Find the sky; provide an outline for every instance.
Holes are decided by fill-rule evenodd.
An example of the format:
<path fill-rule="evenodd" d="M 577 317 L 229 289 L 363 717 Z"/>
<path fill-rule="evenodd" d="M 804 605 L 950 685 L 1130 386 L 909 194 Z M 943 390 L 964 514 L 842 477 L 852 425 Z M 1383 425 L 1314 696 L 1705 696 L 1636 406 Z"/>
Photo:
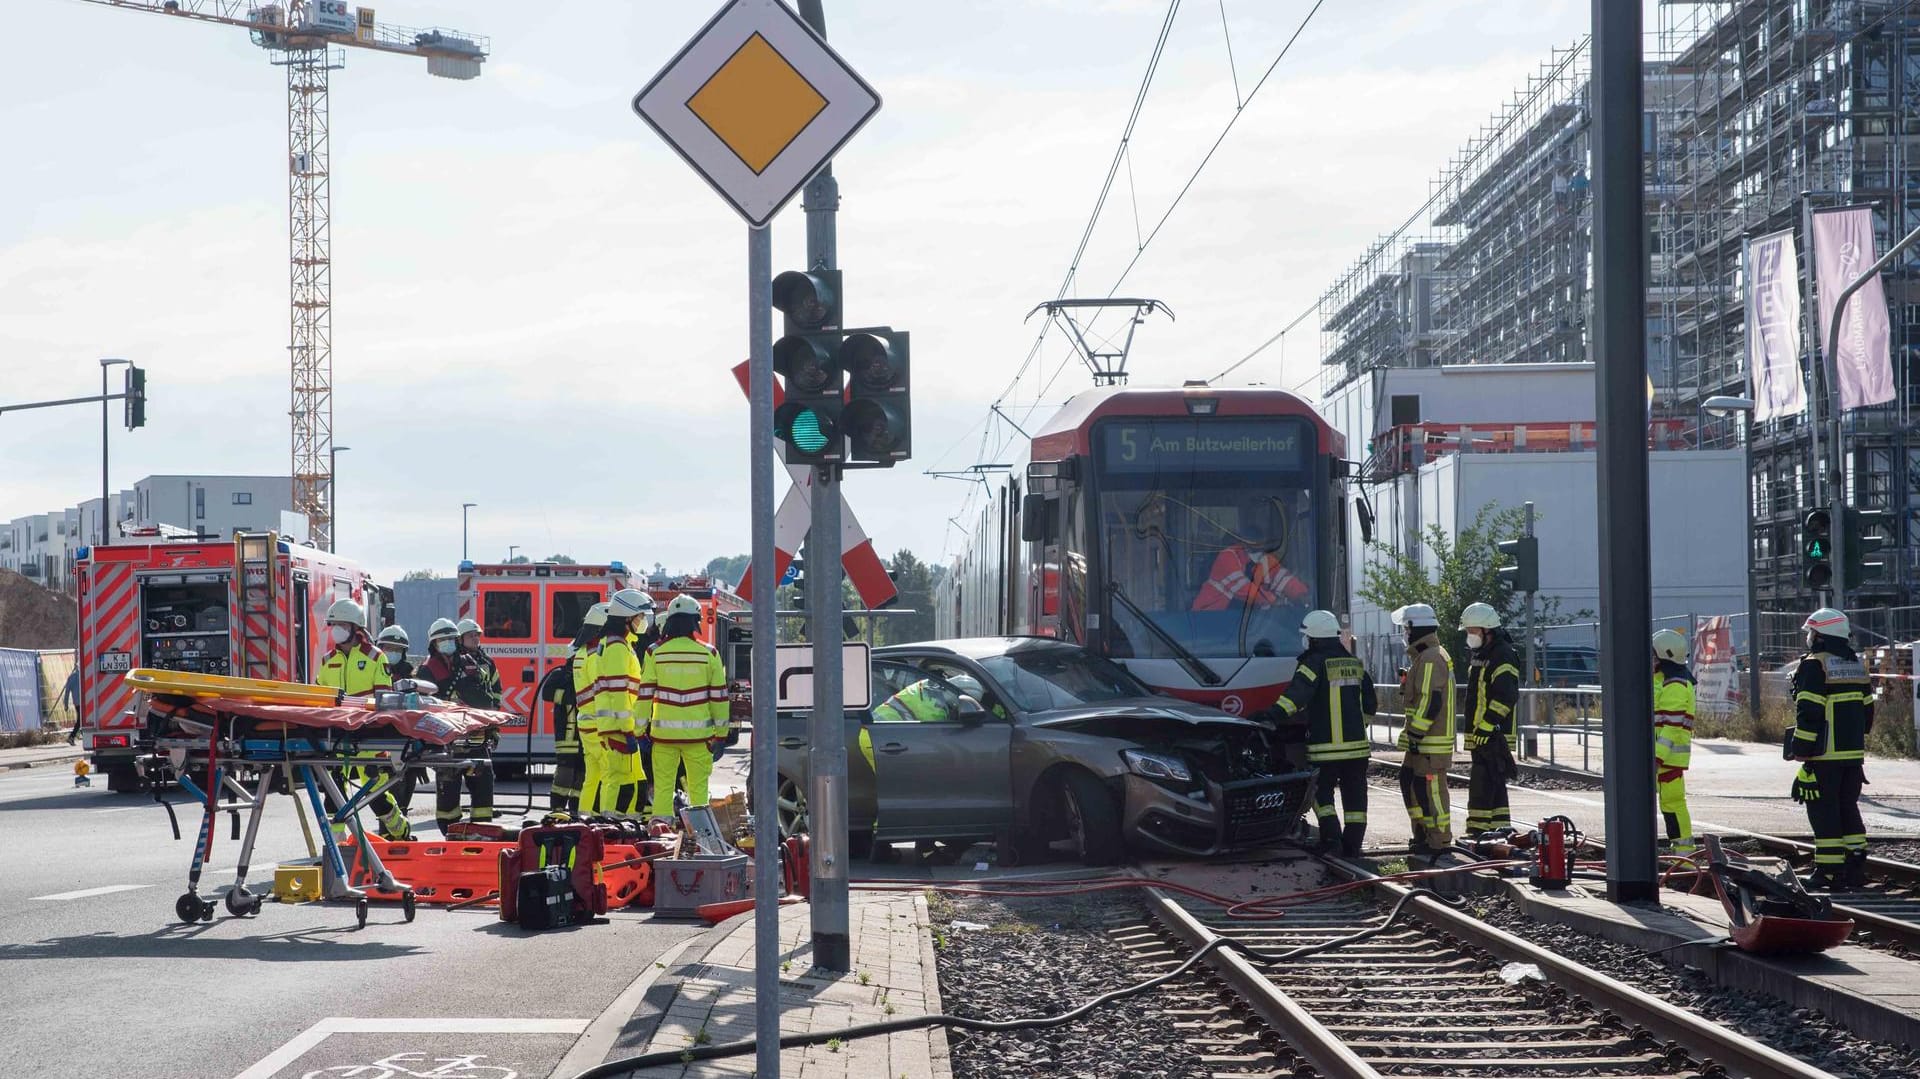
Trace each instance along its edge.
<path fill-rule="evenodd" d="M 473 558 L 555 554 L 685 570 L 748 549 L 746 410 L 730 369 L 747 355 L 746 227 L 631 110 L 631 98 L 713 12 L 707 0 L 382 1 L 382 22 L 456 27 L 491 37 L 492 57 L 474 82 L 429 78 L 421 60 L 350 50 L 332 82 L 334 433 L 338 457 L 339 549 L 386 579 L 423 567 L 450 574 L 461 553 L 461 503 L 470 501 Z M 128 357 L 148 370 L 149 426 L 112 433 L 115 489 L 148 474 L 283 474 L 289 469 L 285 78 L 241 31 L 67 0 L 14 0 L 8 20 L 17 48 L 1 68 L 0 403 L 96 393 L 99 356 Z M 1008 458 L 1011 430 L 988 411 L 995 400 L 1027 429 L 1091 380 L 1061 336 L 1051 334 L 1017 383 L 1040 326 L 1022 316 L 1061 290 L 1167 10 L 1166 0 L 826 0 L 830 41 L 885 99 L 880 113 L 835 159 L 848 320 L 913 331 L 914 457 L 907 465 L 852 475 L 847 497 L 877 547 L 943 562 L 963 549 L 977 483 L 925 475 Z M 1195 0 L 1181 5 L 1127 155 L 1068 294 L 1154 296 L 1178 315 L 1141 326 L 1129 366 L 1136 386 L 1213 376 L 1294 319 L 1367 247 L 1425 200 L 1429 182 L 1549 52 L 1584 33 L 1590 6 L 1568 0 L 1326 0 L 1252 99 L 1248 95 L 1314 4 L 1311 0 Z M 74 505 L 99 488 L 92 409 L 0 414 L 0 520 Z M 1303 331 L 1239 369 L 1226 383 L 1313 387 L 1318 340 Z M 804 223 L 797 197 L 774 223 L 774 271 L 804 266 Z M 1238 123 L 1143 252 L 1150 233 L 1243 100 Z"/>

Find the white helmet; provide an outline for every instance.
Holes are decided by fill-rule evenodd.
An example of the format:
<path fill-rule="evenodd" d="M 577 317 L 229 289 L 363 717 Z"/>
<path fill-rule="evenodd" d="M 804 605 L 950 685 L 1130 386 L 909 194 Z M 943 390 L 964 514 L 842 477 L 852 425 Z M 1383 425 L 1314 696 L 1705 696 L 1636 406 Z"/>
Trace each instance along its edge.
<path fill-rule="evenodd" d="M 698 618 L 703 612 L 698 600 L 683 594 L 679 594 L 674 596 L 667 606 L 667 614 L 671 616 L 681 614 L 690 614 Z"/>
<path fill-rule="evenodd" d="M 410 645 L 409 635 L 401 625 L 390 625 L 382 630 L 378 636 L 377 643 L 382 644 L 395 644 L 404 649 Z"/>
<path fill-rule="evenodd" d="M 583 618 L 583 624 L 587 626 L 601 627 L 607 622 L 609 605 L 605 602 L 600 602 L 592 605 Z"/>
<path fill-rule="evenodd" d="M 1318 639 L 1337 638 L 1340 634 L 1340 627 L 1337 617 L 1331 612 L 1324 610 L 1315 610 L 1308 613 L 1302 621 L 1302 632 L 1307 638 Z"/>
<path fill-rule="evenodd" d="M 444 638 L 453 638 L 459 636 L 459 631 L 455 623 L 450 619 L 444 617 L 435 620 L 430 626 L 429 633 L 429 644 Z"/>
<path fill-rule="evenodd" d="M 1412 603 L 1395 610 L 1391 617 L 1394 625 L 1405 627 L 1429 627 L 1437 629 L 1440 624 L 1434 609 L 1427 603 Z"/>
<path fill-rule="evenodd" d="M 1830 607 L 1823 607 L 1811 613 L 1800 628 L 1822 635 L 1839 638 L 1850 638 L 1851 633 L 1850 620 L 1844 612 Z"/>
<path fill-rule="evenodd" d="M 639 590 L 629 588 L 616 591 L 608 602 L 606 616 L 608 620 L 627 620 L 645 614 L 653 608 L 653 602 L 650 596 Z"/>
<path fill-rule="evenodd" d="M 359 604 L 349 599 L 341 599 L 336 601 L 329 607 L 326 618 L 327 624 L 348 624 L 364 629 L 367 623 L 365 611 Z"/>
<path fill-rule="evenodd" d="M 1671 629 L 1661 629 L 1652 635 L 1651 643 L 1654 654 L 1664 660 L 1677 663 L 1685 662 L 1688 654 L 1688 647 L 1685 637 L 1678 631 Z"/>
<path fill-rule="evenodd" d="M 462 636 L 471 633 L 478 634 L 482 632 L 481 626 L 474 620 L 470 618 L 465 618 L 460 620 L 457 626 L 457 633 Z"/>
<path fill-rule="evenodd" d="M 1486 630 L 1500 628 L 1501 622 L 1498 612 L 1489 604 L 1482 602 L 1469 604 L 1462 612 L 1460 626 L 1461 630 L 1476 629 Z"/>

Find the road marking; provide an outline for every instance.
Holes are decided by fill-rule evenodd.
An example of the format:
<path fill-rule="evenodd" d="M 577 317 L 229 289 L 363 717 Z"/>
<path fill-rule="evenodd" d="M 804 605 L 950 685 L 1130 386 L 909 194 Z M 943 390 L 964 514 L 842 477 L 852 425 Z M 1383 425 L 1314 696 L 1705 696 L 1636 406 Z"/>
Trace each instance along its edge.
<path fill-rule="evenodd" d="M 128 891 L 155 887 L 150 884 L 121 884 L 41 896 L 31 897 L 30 901 L 60 901 L 81 899 Z"/>
<path fill-rule="evenodd" d="M 589 1026 L 589 1021 L 577 1019 L 458 1018 L 373 1018 L 329 1017 L 319 1021 L 238 1075 L 235 1079 L 268 1079 L 296 1061 L 335 1033 L 499 1034 L 582 1034 Z"/>
<path fill-rule="evenodd" d="M 693 937 L 672 946 L 650 963 L 644 972 L 637 978 L 598 1015 L 550 1073 L 555 1076 L 572 1076 L 602 1063 L 613 1048 L 619 1035 L 638 1008 L 642 1000 L 659 978 L 667 973 L 678 956 L 700 938 Z"/>

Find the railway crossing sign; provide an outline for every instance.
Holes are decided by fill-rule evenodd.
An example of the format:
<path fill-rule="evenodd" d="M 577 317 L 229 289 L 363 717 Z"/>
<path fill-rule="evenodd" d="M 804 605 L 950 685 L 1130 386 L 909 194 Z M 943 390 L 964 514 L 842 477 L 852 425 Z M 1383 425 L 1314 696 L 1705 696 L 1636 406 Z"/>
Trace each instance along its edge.
<path fill-rule="evenodd" d="M 880 96 L 781 0 L 730 0 L 633 100 L 633 109 L 755 229 L 764 226 L 880 108 Z"/>

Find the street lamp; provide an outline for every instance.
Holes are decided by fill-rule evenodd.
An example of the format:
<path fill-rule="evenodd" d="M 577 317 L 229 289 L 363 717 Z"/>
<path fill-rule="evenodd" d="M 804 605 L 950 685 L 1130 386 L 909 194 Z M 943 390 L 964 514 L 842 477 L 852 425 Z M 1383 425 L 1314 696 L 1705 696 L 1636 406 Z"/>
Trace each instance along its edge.
<path fill-rule="evenodd" d="M 507 561 L 510 565 L 514 562 L 515 554 L 519 548 L 519 546 L 509 544 L 509 556 Z"/>
<path fill-rule="evenodd" d="M 101 463 L 102 503 L 100 510 L 98 545 L 108 546 L 107 516 L 109 512 L 108 493 L 108 476 L 109 466 L 108 443 L 109 416 L 108 401 L 108 370 L 111 366 L 132 364 L 130 360 L 118 358 L 101 358 L 99 362 L 102 375 L 102 459 Z"/>
<path fill-rule="evenodd" d="M 1753 494 L 1753 414 L 1757 404 L 1750 398 L 1715 394 L 1700 402 L 1699 411 L 1719 417 L 1739 412 L 1743 417 L 1744 442 L 1746 451 L 1743 478 L 1743 490 L 1748 524 L 1745 537 L 1748 603 L 1749 655 L 1749 705 L 1751 714 L 1758 716 L 1761 703 L 1760 631 L 1753 551 L 1754 547 L 1752 525 L 1754 517 Z"/>
<path fill-rule="evenodd" d="M 477 503 L 465 502 L 462 506 L 462 529 L 463 533 L 462 546 L 462 563 L 466 562 L 468 558 L 468 511 L 477 506 Z"/>
<path fill-rule="evenodd" d="M 334 445 L 329 448 L 328 522 L 329 544 L 329 551 L 337 551 L 338 546 L 337 505 L 336 491 L 337 485 L 337 453 L 350 451 L 351 447 Z"/>

